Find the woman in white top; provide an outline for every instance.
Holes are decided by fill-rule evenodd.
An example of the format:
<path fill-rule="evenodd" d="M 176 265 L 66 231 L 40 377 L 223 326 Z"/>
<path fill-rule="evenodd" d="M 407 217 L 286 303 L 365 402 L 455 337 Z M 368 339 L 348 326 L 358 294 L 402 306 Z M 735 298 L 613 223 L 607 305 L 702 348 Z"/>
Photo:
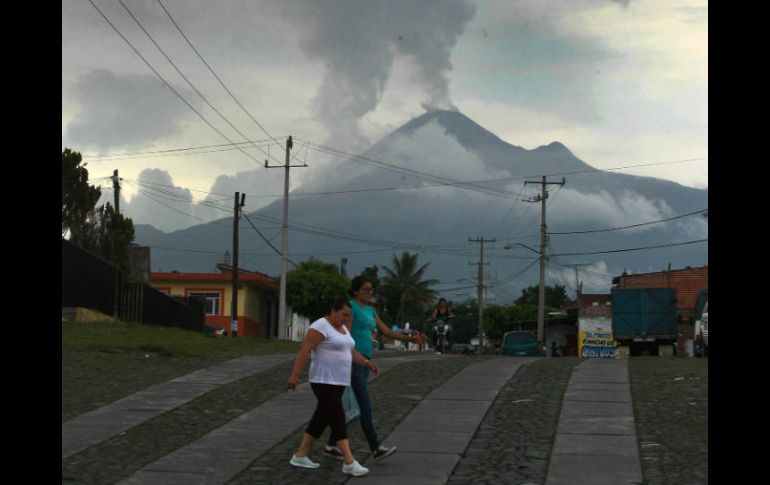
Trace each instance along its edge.
<path fill-rule="evenodd" d="M 312 461 L 307 457 L 314 441 L 320 437 L 327 425 L 331 427 L 336 438 L 338 448 L 342 451 L 344 463 L 342 469 L 343 473 L 359 476 L 366 474 L 368 469 L 360 465 L 353 457 L 348 440 L 342 396 L 345 387 L 350 385 L 352 363 L 363 365 L 377 374 L 378 368 L 375 363 L 367 359 L 355 350 L 355 343 L 345 324 L 351 317 L 350 303 L 343 298 L 336 298 L 332 304 L 330 314 L 312 323 L 304 339 L 300 350 L 295 360 L 291 376 L 288 381 L 288 388 L 294 390 L 298 384 L 301 372 L 305 365 L 308 353 L 311 353 L 311 363 L 309 371 L 309 382 L 318 402 L 314 413 L 308 425 L 299 448 L 290 460 L 290 465 L 307 468 L 316 468 L 321 465 Z"/>

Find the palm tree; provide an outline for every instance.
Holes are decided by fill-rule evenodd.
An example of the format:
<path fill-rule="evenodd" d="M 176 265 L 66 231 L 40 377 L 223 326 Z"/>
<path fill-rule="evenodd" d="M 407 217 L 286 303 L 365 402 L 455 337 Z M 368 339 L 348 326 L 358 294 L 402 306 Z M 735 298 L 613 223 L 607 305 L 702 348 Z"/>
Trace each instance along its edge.
<path fill-rule="evenodd" d="M 419 255 L 403 252 L 400 258 L 393 255 L 392 268 L 382 267 L 386 275 L 382 279 L 381 291 L 387 300 L 390 310 L 396 313 L 396 323 L 401 323 L 406 315 L 423 313 L 431 306 L 437 293 L 430 286 L 438 283 L 438 279 L 422 279 L 425 272 L 430 263 L 425 264 L 418 268 L 417 259 Z"/>

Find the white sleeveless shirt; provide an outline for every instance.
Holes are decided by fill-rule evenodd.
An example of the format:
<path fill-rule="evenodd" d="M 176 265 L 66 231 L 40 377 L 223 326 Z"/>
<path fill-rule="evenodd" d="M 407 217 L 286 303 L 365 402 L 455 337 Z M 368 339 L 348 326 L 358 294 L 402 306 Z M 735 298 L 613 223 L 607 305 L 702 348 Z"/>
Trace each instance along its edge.
<path fill-rule="evenodd" d="M 350 335 L 346 326 L 342 325 L 341 329 L 346 333 L 342 334 L 336 329 L 324 318 L 320 318 L 311 324 L 310 328 L 320 332 L 325 338 L 311 352 L 311 363 L 309 371 L 309 382 L 316 383 L 349 386 L 351 381 L 352 351 L 355 345 L 355 341 Z"/>

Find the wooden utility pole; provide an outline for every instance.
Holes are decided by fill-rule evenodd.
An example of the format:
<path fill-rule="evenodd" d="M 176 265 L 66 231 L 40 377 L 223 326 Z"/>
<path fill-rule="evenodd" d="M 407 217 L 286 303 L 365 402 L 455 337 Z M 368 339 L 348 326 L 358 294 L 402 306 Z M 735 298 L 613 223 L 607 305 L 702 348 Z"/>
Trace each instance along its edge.
<path fill-rule="evenodd" d="M 292 136 L 289 136 L 286 143 L 285 158 L 285 165 L 278 165 L 272 166 L 268 165 L 268 160 L 265 160 L 265 168 L 285 168 L 284 193 L 282 232 L 282 245 L 280 271 L 279 304 L 279 312 L 278 319 L 279 329 L 277 337 L 278 339 L 282 333 L 284 338 L 290 338 L 291 334 L 288 325 L 288 319 L 286 313 L 286 281 L 288 249 L 288 204 L 289 182 L 289 169 L 299 167 L 307 167 L 307 164 L 299 165 L 290 165 L 290 152 L 293 146 Z"/>
<path fill-rule="evenodd" d="M 581 288 L 578 276 L 578 267 L 583 266 L 591 266 L 591 264 L 585 263 L 579 264 L 581 263 L 578 263 L 574 264 L 566 264 L 562 266 L 567 267 L 573 267 L 575 272 L 575 283 L 576 299 L 578 298 L 580 293 L 581 293 Z"/>
<path fill-rule="evenodd" d="M 113 173 L 113 177 L 112 177 L 114 193 L 114 199 L 115 213 L 119 215 L 120 209 L 119 211 L 120 189 L 120 182 L 119 184 L 120 179 L 118 175 L 118 169 L 115 169 Z"/>
<path fill-rule="evenodd" d="M 548 193 L 546 189 L 546 185 L 565 185 L 564 177 L 561 182 L 547 182 L 547 177 L 543 176 L 541 182 L 525 181 L 525 185 L 531 183 L 537 183 L 541 184 L 541 195 L 537 196 L 532 202 L 541 202 L 541 229 L 540 254 L 540 276 L 538 306 L 538 338 L 545 346 L 544 331 L 544 318 L 545 296 L 545 273 L 546 259 L 545 250 L 547 245 L 546 222 L 546 201 L 548 197 Z"/>
<path fill-rule="evenodd" d="M 245 193 L 241 194 L 235 191 L 234 206 L 233 241 L 232 276 L 231 320 L 231 333 L 232 337 L 237 337 L 238 329 L 237 314 L 238 316 L 238 279 L 239 271 L 238 267 L 239 241 L 239 221 L 241 213 L 241 207 L 243 207 L 245 202 Z"/>
<path fill-rule="evenodd" d="M 475 239 L 469 239 L 469 242 L 480 242 L 480 260 L 478 264 L 478 281 L 477 285 L 478 297 L 478 317 L 479 339 L 479 355 L 483 355 L 484 344 L 483 329 L 482 324 L 483 320 L 484 300 L 484 282 L 483 278 L 484 256 L 484 242 L 495 242 L 495 238 L 489 239 L 485 239 L 482 237 Z"/>

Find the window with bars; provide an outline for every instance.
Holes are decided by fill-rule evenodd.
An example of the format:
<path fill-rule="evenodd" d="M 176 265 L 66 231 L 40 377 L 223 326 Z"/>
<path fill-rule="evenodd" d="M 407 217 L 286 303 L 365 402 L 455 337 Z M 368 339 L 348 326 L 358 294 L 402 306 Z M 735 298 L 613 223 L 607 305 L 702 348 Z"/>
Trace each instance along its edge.
<path fill-rule="evenodd" d="M 194 297 L 200 297 L 205 299 L 205 309 L 206 315 L 211 316 L 216 316 L 220 315 L 221 293 L 217 292 L 189 292 L 187 296 Z"/>

